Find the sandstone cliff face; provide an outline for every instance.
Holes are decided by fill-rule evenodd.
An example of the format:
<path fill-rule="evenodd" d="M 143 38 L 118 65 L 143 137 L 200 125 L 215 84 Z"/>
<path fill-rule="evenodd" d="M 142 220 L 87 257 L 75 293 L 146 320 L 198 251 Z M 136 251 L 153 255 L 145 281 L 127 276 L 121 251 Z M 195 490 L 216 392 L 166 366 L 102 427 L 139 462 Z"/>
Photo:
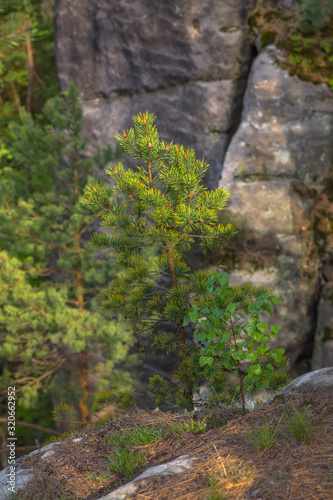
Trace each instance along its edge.
<path fill-rule="evenodd" d="M 325 86 L 301 81 L 280 68 L 277 63 L 281 54 L 272 46 L 265 49 L 255 59 L 249 76 L 253 52 L 245 22 L 246 14 L 256 3 L 246 0 L 186 0 L 153 2 L 148 0 L 59 0 L 57 8 L 57 63 L 62 90 L 73 80 L 81 92 L 85 129 L 92 149 L 114 141 L 114 135 L 131 126 L 131 115 L 148 110 L 157 115 L 157 124 L 163 139 L 170 140 L 195 148 L 198 157 L 203 157 L 212 165 L 206 180 L 208 187 L 214 188 L 220 183 L 231 191 L 229 210 L 246 220 L 244 230 L 247 249 L 258 256 L 257 263 L 239 262 L 230 275 L 234 283 L 245 281 L 270 285 L 283 301 L 271 320 L 282 327 L 276 343 L 285 347 L 293 363 L 301 356 L 311 356 L 315 343 L 313 367 L 333 366 L 333 354 L 326 347 L 331 346 L 333 339 L 328 318 L 317 321 L 317 307 L 323 284 L 321 269 L 323 262 L 329 269 L 325 277 L 330 275 L 333 241 L 328 245 L 333 226 L 333 216 L 320 228 L 318 213 L 322 206 L 332 168 L 333 148 L 333 93 Z M 318 313 L 322 318 L 325 307 L 321 305 Z"/>
<path fill-rule="evenodd" d="M 251 59 L 251 48 L 245 26 L 246 12 L 254 5 L 252 0 L 230 0 L 226 2 L 211 0 L 203 2 L 199 0 L 158 1 L 140 0 L 133 2 L 125 0 L 60 0 L 57 9 L 56 39 L 57 43 L 57 66 L 62 89 L 66 88 L 69 82 L 73 81 L 81 91 L 84 107 L 85 125 L 92 147 L 102 146 L 109 142 L 114 142 L 114 135 L 131 126 L 132 115 L 147 109 L 157 115 L 159 129 L 163 139 L 170 140 L 195 148 L 198 157 L 204 156 L 212 167 L 206 181 L 211 188 L 217 185 L 226 148 L 238 120 Z"/>
<path fill-rule="evenodd" d="M 233 282 L 249 281 L 255 283 L 266 283 L 282 298 L 282 304 L 271 320 L 280 324 L 281 332 L 276 342 L 285 347 L 295 361 L 306 350 L 311 351 L 313 347 L 313 336 L 317 318 L 316 305 L 321 288 L 320 261 L 311 214 L 325 188 L 326 181 L 332 169 L 333 149 L 333 94 L 325 85 L 314 85 L 291 76 L 276 64 L 281 54 L 271 45 L 260 53 L 253 64 L 247 86 L 241 123 L 230 144 L 226 155 L 220 183 L 231 191 L 229 210 L 246 218 L 246 233 L 254 238 L 273 238 L 276 248 L 274 261 L 261 270 L 240 270 L 231 274 Z M 319 362 L 318 353 L 322 350 L 317 346 L 315 350 L 314 368 L 333 365 L 333 358 L 328 355 Z M 321 342 L 320 333 L 316 333 L 317 342 Z"/>

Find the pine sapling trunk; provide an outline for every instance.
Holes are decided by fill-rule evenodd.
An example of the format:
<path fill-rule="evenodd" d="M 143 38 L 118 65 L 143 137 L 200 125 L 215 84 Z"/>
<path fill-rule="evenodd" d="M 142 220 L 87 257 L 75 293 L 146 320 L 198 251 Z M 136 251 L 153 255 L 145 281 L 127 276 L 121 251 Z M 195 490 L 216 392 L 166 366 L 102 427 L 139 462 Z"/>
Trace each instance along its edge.
<path fill-rule="evenodd" d="M 245 399 L 244 392 L 243 377 L 241 369 L 240 361 L 238 359 L 237 363 L 240 385 L 240 390 L 242 401 L 242 405 L 243 415 L 247 414 L 246 413 Z M 234 327 L 232 320 L 231 319 L 231 324 L 233 336 L 233 339 L 236 352 L 239 350 L 237 345 L 235 332 Z"/>
<path fill-rule="evenodd" d="M 184 362 L 185 358 L 185 329 L 181 322 L 177 325 L 180 330 L 179 343 L 179 351 L 180 363 Z M 175 264 L 172 246 L 169 250 L 169 265 L 171 273 L 172 283 L 174 288 L 178 288 L 178 282 L 176 274 Z M 185 397 L 188 403 L 189 409 L 193 409 L 193 389 L 191 380 L 189 375 L 187 373 L 187 378 L 185 390 Z"/>
<path fill-rule="evenodd" d="M 244 415 L 246 414 L 246 410 L 244 393 L 243 380 L 243 376 L 241 372 L 241 366 L 239 360 L 237 364 L 238 366 L 239 377 L 240 383 L 240 389 L 242 401 L 243 416 Z"/>

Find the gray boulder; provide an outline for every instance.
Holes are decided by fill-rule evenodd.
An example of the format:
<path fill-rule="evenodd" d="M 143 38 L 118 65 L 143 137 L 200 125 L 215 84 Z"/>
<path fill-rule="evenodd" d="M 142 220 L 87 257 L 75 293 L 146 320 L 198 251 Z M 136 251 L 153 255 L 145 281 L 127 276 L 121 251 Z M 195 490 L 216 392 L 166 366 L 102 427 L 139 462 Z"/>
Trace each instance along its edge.
<path fill-rule="evenodd" d="M 257 284 L 266 284 L 281 298 L 282 304 L 274 312 L 271 322 L 279 324 L 282 329 L 272 344 L 285 347 L 292 363 L 301 355 L 312 350 L 320 277 L 320 261 L 314 250 L 316 243 L 312 229 L 308 222 L 308 215 L 324 188 L 325 182 L 332 168 L 333 148 L 333 94 L 326 86 L 312 84 L 291 76 L 277 64 L 281 54 L 274 46 L 269 46 L 260 53 L 252 67 L 244 100 L 244 107 L 241 122 L 227 150 L 220 185 L 229 189 L 231 193 L 228 209 L 245 220 L 245 232 L 255 240 L 265 238 L 274 239 L 276 249 L 269 265 L 260 269 L 240 269 L 231 273 L 231 283 L 236 284 L 247 281 Z"/>
<path fill-rule="evenodd" d="M 301 395 L 308 394 L 314 391 L 316 395 L 323 393 L 329 395 L 327 396 L 333 398 L 333 367 L 321 369 L 307 373 L 295 379 L 271 398 L 267 400 L 264 404 L 269 404 L 275 400 L 276 401 L 283 400 L 286 396 L 290 396 L 294 394 L 299 394 Z"/>

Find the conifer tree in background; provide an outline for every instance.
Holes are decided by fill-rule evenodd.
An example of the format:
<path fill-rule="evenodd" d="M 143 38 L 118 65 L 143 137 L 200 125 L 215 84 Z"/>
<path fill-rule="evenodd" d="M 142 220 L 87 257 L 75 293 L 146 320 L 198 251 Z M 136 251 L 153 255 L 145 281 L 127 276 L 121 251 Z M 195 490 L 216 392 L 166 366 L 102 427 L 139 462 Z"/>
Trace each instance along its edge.
<path fill-rule="evenodd" d="M 28 112 L 40 112 L 45 100 L 59 93 L 59 86 L 56 72 L 53 35 L 54 29 L 54 0 L 1 0 L 0 5 L 0 103 L 1 107 L 0 122 L 0 135 L 7 136 L 8 123 L 18 119 L 21 107 L 25 107 Z"/>
<path fill-rule="evenodd" d="M 41 286 L 37 287 L 30 283 L 29 272 L 23 269 L 22 262 L 4 252 L 0 252 L 0 359 L 4 365 L 0 379 L 1 389 L 15 384 L 20 412 L 24 406 L 32 412 L 41 406 L 38 399 L 47 398 L 51 394 L 55 394 L 72 404 L 77 392 L 75 385 L 78 381 L 75 371 L 67 382 L 71 389 L 57 387 L 61 380 L 56 376 L 59 369 L 68 370 L 76 352 L 80 352 L 85 344 L 109 354 L 108 363 L 103 367 L 101 363 L 98 368 L 105 373 L 105 380 L 99 381 L 100 388 L 108 380 L 108 376 L 116 362 L 122 362 L 127 353 L 126 332 L 120 323 L 106 321 L 102 313 L 86 309 L 82 311 L 77 308 L 69 306 L 69 294 L 66 287 Z M 39 425 L 44 419 L 46 424 L 50 418 L 50 408 L 39 416 Z"/>
<path fill-rule="evenodd" d="M 301 14 L 301 19 L 298 24 L 302 32 L 306 34 L 309 33 L 315 29 L 322 29 L 332 20 L 333 10 L 333 0 L 303 0 L 299 7 Z"/>
<path fill-rule="evenodd" d="M 114 181 L 112 197 L 105 183 L 90 184 L 85 191 L 85 203 L 97 214 L 108 233 L 94 234 L 93 243 L 95 247 L 114 253 L 124 270 L 110 285 L 102 296 L 104 309 L 115 313 L 120 312 L 131 322 L 135 337 L 142 340 L 148 335 L 151 340 L 149 346 L 142 344 L 143 351 L 159 349 L 178 353 L 180 364 L 174 375 L 177 379 L 181 406 L 191 408 L 193 404 L 193 382 L 200 379 L 198 360 L 198 348 L 186 339 L 183 322 L 190 305 L 190 300 L 205 293 L 207 275 L 204 271 L 193 272 L 185 265 L 184 257 L 196 240 L 203 251 L 226 243 L 237 231 L 229 224 L 225 226 L 218 223 L 218 213 L 225 207 L 229 194 L 227 190 L 220 188 L 210 191 L 203 187 L 202 180 L 208 167 L 207 163 L 196 158 L 193 150 L 161 141 L 154 123 L 155 116 L 147 112 L 133 117 L 134 127 L 116 139 L 123 149 L 141 162 L 136 171 L 124 169 L 121 163 L 111 165 L 106 172 Z M 146 249 L 150 247 L 154 247 L 161 252 L 152 265 L 147 262 Z M 174 333 L 170 332 L 170 326 L 174 328 Z"/>
<path fill-rule="evenodd" d="M 116 275 L 115 266 L 92 247 L 85 244 L 91 234 L 95 218 L 79 201 L 86 183 L 93 180 L 92 168 L 103 165 L 114 156 L 110 147 L 100 151 L 92 158 L 85 158 L 86 141 L 81 134 L 82 112 L 75 87 L 71 86 L 62 96 L 48 101 L 41 116 L 34 120 L 29 113 L 21 111 L 22 124 L 14 124 L 11 128 L 10 161 L 1 169 L 0 248 L 8 253 L 2 257 L 2 264 L 8 266 L 13 257 L 13 275 L 17 276 L 19 288 L 10 294 L 3 281 L 6 291 L 0 299 L 0 334 L 2 347 L 0 357 L 4 366 L 3 377 L 20 387 L 28 405 L 29 399 L 37 400 L 40 389 L 51 390 L 61 401 L 79 405 L 83 422 L 89 420 L 88 401 L 88 373 L 93 352 L 102 350 L 106 360 L 93 367 L 91 375 L 96 382 L 94 392 L 109 382 L 119 380 L 114 364 L 125 360 L 129 341 L 129 332 L 123 324 L 108 321 L 99 311 L 96 297 L 99 287 Z M 58 371 L 59 366 L 69 374 L 69 383 L 64 384 Z M 80 353 L 80 369 L 75 369 L 75 353 Z M 128 381 L 128 376 L 124 372 L 122 378 Z"/>

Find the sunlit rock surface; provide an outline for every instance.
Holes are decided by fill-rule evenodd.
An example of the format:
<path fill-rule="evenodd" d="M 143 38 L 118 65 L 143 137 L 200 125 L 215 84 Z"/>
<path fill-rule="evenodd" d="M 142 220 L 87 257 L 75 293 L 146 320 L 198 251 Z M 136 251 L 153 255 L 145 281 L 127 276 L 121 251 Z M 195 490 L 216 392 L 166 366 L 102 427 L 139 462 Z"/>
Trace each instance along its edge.
<path fill-rule="evenodd" d="M 332 169 L 333 147 L 333 94 L 325 85 L 314 85 L 291 76 L 276 64 L 282 54 L 272 45 L 259 54 L 252 67 L 244 100 L 241 122 L 228 148 L 219 185 L 229 188 L 231 193 L 229 210 L 245 219 L 245 231 L 255 238 L 274 237 L 276 245 L 275 263 L 261 270 L 239 270 L 232 273 L 231 282 L 236 284 L 247 281 L 257 284 L 267 284 L 282 300 L 282 304 L 274 313 L 271 322 L 281 325 L 281 331 L 274 341 L 274 345 L 281 345 L 286 348 L 292 363 L 300 356 L 312 351 L 314 331 L 316 327 L 316 309 L 320 291 L 321 279 L 320 271 L 321 263 L 317 252 L 311 213 L 325 187 L 326 180 Z M 329 366 L 322 361 L 318 354 L 315 367 Z M 319 350 L 320 336 L 318 332 L 316 343 Z"/>

